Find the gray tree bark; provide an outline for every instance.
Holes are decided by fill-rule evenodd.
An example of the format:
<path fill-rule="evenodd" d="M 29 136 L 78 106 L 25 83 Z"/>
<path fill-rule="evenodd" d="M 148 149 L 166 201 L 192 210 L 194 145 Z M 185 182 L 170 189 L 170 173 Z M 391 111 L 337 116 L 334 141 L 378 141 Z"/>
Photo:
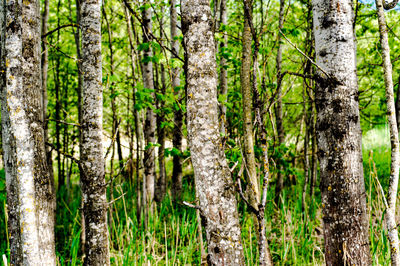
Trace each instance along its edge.
<path fill-rule="evenodd" d="M 386 94 L 386 101 L 391 143 L 391 167 L 387 200 L 388 206 L 386 206 L 386 225 L 387 227 L 391 253 L 391 265 L 396 266 L 400 265 L 400 259 L 399 240 L 396 219 L 396 208 L 397 192 L 399 180 L 400 154 L 398 127 L 396 117 L 396 113 L 394 95 L 393 75 L 392 66 L 390 55 L 390 49 L 383 3 L 384 0 L 376 0 L 376 4 L 380 34 L 380 40 L 382 52 L 384 75 Z"/>
<path fill-rule="evenodd" d="M 101 38 L 101 4 L 100 0 L 81 0 L 80 18 L 82 34 L 82 71 L 83 75 L 82 108 L 81 141 L 80 145 L 81 161 L 81 179 L 83 195 L 83 207 L 85 223 L 86 240 L 85 251 L 86 255 L 84 265 L 110 265 L 106 210 L 107 212 L 107 207 L 105 176 L 105 164 L 102 143 L 103 138 L 102 129 L 103 110 L 102 81 Z"/>
<path fill-rule="evenodd" d="M 180 154 L 178 155 L 175 154 L 173 157 L 173 164 L 172 187 L 172 193 L 173 197 L 177 200 L 181 198 L 182 184 L 182 159 Z M 179 46 L 177 21 L 176 0 L 171 0 L 170 13 L 171 40 L 171 48 L 173 52 L 171 57 L 176 60 L 179 53 Z M 178 151 L 182 152 L 182 135 L 183 115 L 182 110 L 179 105 L 175 110 L 174 115 L 173 147 L 177 149 Z M 179 103 L 181 95 L 179 88 L 180 86 L 180 72 L 181 72 L 179 68 L 172 68 L 172 86 L 176 100 Z"/>
<path fill-rule="evenodd" d="M 323 218 L 325 242 L 325 257 L 327 265 L 341 265 L 345 264 L 358 265 L 371 265 L 371 257 L 369 251 L 368 222 L 362 160 L 361 133 L 359 114 L 358 89 L 356 67 L 356 52 L 355 35 L 353 29 L 353 1 L 349 0 L 313 0 L 314 30 L 317 64 L 330 76 L 328 77 L 319 70 L 318 73 L 319 77 L 316 90 L 316 105 L 318 113 L 317 123 L 318 155 L 320 163 L 321 177 L 320 187 L 322 196 Z"/>
<path fill-rule="evenodd" d="M 228 86 L 228 78 L 227 63 L 227 59 L 222 55 L 220 61 L 220 68 L 221 66 L 220 75 L 220 94 L 223 98 L 227 100 Z M 227 134 L 226 129 L 227 124 L 226 117 L 227 108 L 225 103 L 221 103 L 220 110 L 220 131 L 222 136 L 226 137 Z M 221 25 L 226 25 L 227 21 L 226 0 L 221 0 L 220 15 Z M 220 52 L 223 54 L 225 51 L 223 50 L 227 47 L 228 41 L 228 36 L 226 31 L 223 31 L 223 40 L 220 44 Z"/>
<path fill-rule="evenodd" d="M 40 46 L 41 42 L 40 19 L 40 8 L 39 1 L 24 2 L 20 1 L 9 1 L 1 5 L 2 13 L 2 63 L 5 70 L 2 80 L 4 87 L 2 91 L 2 124 L 3 144 L 9 211 L 9 224 L 11 256 L 11 265 L 55 265 L 56 261 L 54 241 L 54 216 L 55 200 L 51 177 L 47 163 L 44 139 L 42 95 L 41 66 Z"/>
<path fill-rule="evenodd" d="M 144 207 L 151 207 L 154 199 L 155 183 L 156 178 L 155 165 L 155 149 L 152 144 L 156 144 L 156 139 L 155 135 L 156 129 L 156 113 L 148 106 L 146 113 L 146 118 L 144 127 L 144 131 L 146 147 L 144 154 L 144 167 L 145 179 L 143 183 L 144 187 L 143 195 Z M 153 69 L 153 64 L 150 58 L 153 56 L 151 45 L 148 46 L 150 47 L 143 52 L 144 61 L 142 71 L 144 88 L 154 91 L 151 93 L 152 99 L 155 99 Z M 152 11 L 150 6 L 142 12 L 143 22 L 143 43 L 151 43 L 152 19 Z"/>
<path fill-rule="evenodd" d="M 208 245 L 208 264 L 213 265 L 244 265 L 243 249 L 240 240 L 240 229 L 234 187 L 223 149 L 219 131 L 217 89 L 218 78 L 216 65 L 215 44 L 212 28 L 211 12 L 208 0 L 181 0 L 182 18 L 182 29 L 184 40 L 186 66 L 187 102 L 187 124 L 189 144 L 196 182 L 196 187 L 200 202 L 200 212 L 203 217 Z"/>

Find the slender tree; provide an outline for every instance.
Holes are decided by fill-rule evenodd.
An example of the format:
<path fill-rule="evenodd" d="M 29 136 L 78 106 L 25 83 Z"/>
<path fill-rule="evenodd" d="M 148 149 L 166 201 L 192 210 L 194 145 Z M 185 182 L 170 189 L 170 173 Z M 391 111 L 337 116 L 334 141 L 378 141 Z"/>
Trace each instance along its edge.
<path fill-rule="evenodd" d="M 220 92 L 219 92 L 223 99 L 227 100 L 228 86 L 228 79 L 227 60 L 225 54 L 228 44 L 228 36 L 226 30 L 223 30 L 223 39 L 221 40 L 219 50 L 221 54 L 220 63 Z M 222 103 L 220 107 L 220 130 L 222 136 L 226 137 L 227 131 L 226 129 L 227 125 L 226 117 L 227 107 L 225 103 Z M 220 26 L 225 27 L 227 23 L 227 9 L 226 4 L 227 0 L 221 0 L 220 15 Z"/>
<path fill-rule="evenodd" d="M 400 259 L 399 240 L 396 219 L 396 210 L 397 190 L 399 181 L 400 151 L 398 129 L 395 106 L 393 78 L 392 63 L 391 64 L 389 42 L 385 15 L 384 11 L 383 0 L 376 0 L 376 4 L 380 34 L 380 40 L 382 52 L 386 97 L 386 103 L 387 109 L 391 143 L 391 167 L 387 200 L 386 222 L 391 253 L 391 261 L 392 265 L 400 265 Z M 390 5 L 386 5 L 386 8 L 390 8 Z"/>
<path fill-rule="evenodd" d="M 280 33 L 279 35 L 278 33 L 277 44 L 278 47 L 276 59 L 277 79 L 276 109 L 275 111 L 277 132 L 278 136 L 278 146 L 284 143 L 285 134 L 284 131 L 283 122 L 282 89 L 282 82 L 283 78 L 282 73 L 282 55 L 283 47 Z M 284 182 L 283 168 L 280 163 L 278 167 L 277 178 L 277 183 L 275 189 L 275 202 L 278 203 L 281 192 L 283 188 Z M 279 17 L 279 21 L 278 30 L 281 31 L 284 25 L 285 5 L 285 0 L 280 0 Z"/>
<path fill-rule="evenodd" d="M 244 19 L 244 23 L 242 39 L 243 48 L 242 49 L 242 61 L 240 78 L 241 78 L 242 97 L 243 105 L 243 123 L 244 153 L 244 157 L 246 166 L 245 168 L 250 184 L 251 193 L 250 194 L 251 203 L 257 206 L 260 198 L 259 183 L 257 174 L 254 150 L 253 125 L 252 112 L 253 108 L 252 103 L 251 69 L 252 63 L 252 33 L 250 27 L 252 16 L 252 0 L 244 0 L 243 4 L 249 6 L 245 9 L 245 13 Z"/>
<path fill-rule="evenodd" d="M 179 151 L 177 152 L 182 152 L 182 136 L 183 114 L 180 105 L 181 99 L 180 101 L 181 94 L 179 89 L 180 87 L 180 69 L 176 67 L 172 69 L 172 87 L 176 101 L 176 106 L 174 114 L 173 147 Z M 178 60 L 179 50 L 178 30 L 177 23 L 178 22 L 177 17 L 176 4 L 177 6 L 176 0 L 171 0 L 170 13 L 171 41 L 171 49 L 173 52 L 171 56 L 173 60 Z M 175 199 L 179 199 L 181 195 L 182 185 L 182 160 L 180 154 L 174 154 L 173 159 L 172 189 L 172 194 Z"/>
<path fill-rule="evenodd" d="M 188 137 L 198 194 L 200 202 L 200 212 L 203 217 L 208 245 L 208 264 L 213 265 L 244 265 L 243 249 L 240 240 L 240 229 L 234 187 L 223 149 L 219 131 L 217 89 L 217 82 L 218 78 L 216 66 L 215 43 L 211 20 L 211 12 L 208 0 L 182 0 L 181 4 L 182 16 L 182 30 L 184 38 L 186 69 L 187 103 L 187 121 Z"/>
<path fill-rule="evenodd" d="M 318 156 L 320 161 L 322 202 L 325 243 L 325 258 L 327 265 L 342 265 L 346 264 L 365 265 L 371 265 L 371 258 L 369 250 L 368 220 L 363 172 L 361 144 L 361 137 L 356 66 L 356 52 L 355 35 L 353 29 L 353 1 L 349 0 L 342 1 L 336 0 L 329 1 L 321 0 L 313 0 L 314 29 L 315 45 L 319 76 L 316 89 L 316 105 L 318 113 L 317 125 L 318 143 Z"/>
<path fill-rule="evenodd" d="M 102 80 L 101 37 L 101 0 L 81 0 L 80 21 L 82 32 L 82 71 L 83 75 L 82 92 L 82 113 L 81 136 L 80 150 L 81 156 L 81 179 L 83 195 L 83 207 L 85 223 L 86 242 L 85 249 L 85 265 L 110 265 L 107 223 L 106 220 L 107 206 L 104 162 L 102 142 L 103 141 L 102 126 L 103 113 Z"/>
<path fill-rule="evenodd" d="M 144 127 L 144 131 L 146 146 L 144 154 L 144 168 L 145 176 L 143 180 L 143 195 L 144 207 L 151 207 L 154 197 L 156 175 L 155 168 L 155 150 L 153 144 L 156 144 L 156 115 L 151 107 L 147 107 L 146 114 L 146 118 Z M 142 13 L 143 43 L 149 45 L 143 52 L 143 63 L 142 72 L 144 88 L 149 89 L 152 100 L 155 98 L 154 87 L 153 67 L 152 58 L 153 54 L 151 46 L 152 36 L 152 6 L 146 6 Z"/>
<path fill-rule="evenodd" d="M 49 137 L 48 134 L 47 104 L 48 104 L 47 84 L 48 76 L 48 45 L 45 37 L 42 41 L 42 48 L 41 65 L 42 87 L 42 95 L 43 117 L 43 122 L 45 142 L 47 142 Z M 43 6 L 41 32 L 43 36 L 46 33 L 48 29 L 49 5 L 49 0 L 45 0 Z M 46 151 L 47 163 L 49 166 L 49 170 L 51 175 L 51 179 L 54 180 L 54 176 L 52 164 L 52 153 L 49 146 Z"/>

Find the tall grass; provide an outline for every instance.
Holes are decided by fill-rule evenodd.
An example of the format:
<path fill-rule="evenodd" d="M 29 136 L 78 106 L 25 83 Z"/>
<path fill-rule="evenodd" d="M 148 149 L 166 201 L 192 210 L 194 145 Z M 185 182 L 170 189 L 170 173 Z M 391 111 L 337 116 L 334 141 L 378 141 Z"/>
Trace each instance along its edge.
<path fill-rule="evenodd" d="M 110 230 L 109 234 L 112 265 L 199 265 L 206 261 L 201 255 L 200 237 L 195 210 L 171 200 L 171 195 L 167 194 L 162 202 L 157 204 L 146 222 L 143 215 L 138 216 L 136 186 L 127 181 L 120 179 L 115 181 L 113 195 L 116 200 L 110 205 L 114 214 L 109 218 Z M 277 265 L 324 265 L 322 218 L 319 187 L 316 187 L 314 197 L 307 196 L 306 212 L 302 212 L 301 200 L 303 174 L 301 169 L 296 169 L 295 181 L 283 191 L 282 203 L 278 208 L 274 202 L 274 184 L 269 190 L 266 212 L 266 225 L 272 256 Z M 388 132 L 386 128 L 370 130 L 363 137 L 363 153 L 366 190 L 370 227 L 370 246 L 374 265 L 390 265 L 390 252 L 384 220 L 385 212 L 380 184 L 385 192 L 387 190 L 390 167 L 390 150 Z M 81 222 L 80 209 L 80 195 L 77 176 L 75 174 L 70 192 L 59 191 L 57 197 L 56 236 L 56 246 L 59 265 L 82 265 L 83 260 L 80 245 Z M 246 265 L 256 265 L 258 260 L 257 237 L 252 217 L 241 201 L 238 207 L 242 232 L 242 239 Z M 184 181 L 183 200 L 195 202 L 192 170 L 186 169 Z M 8 254 L 5 230 L 5 203 L 3 199 L 0 211 L 0 254 Z"/>

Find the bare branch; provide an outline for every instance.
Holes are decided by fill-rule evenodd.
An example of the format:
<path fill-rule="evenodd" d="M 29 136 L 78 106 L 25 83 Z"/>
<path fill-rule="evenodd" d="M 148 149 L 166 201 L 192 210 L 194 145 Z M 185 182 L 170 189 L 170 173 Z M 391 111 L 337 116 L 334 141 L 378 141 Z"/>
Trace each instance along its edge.
<path fill-rule="evenodd" d="M 291 45 L 301 54 L 314 65 L 323 73 L 329 78 L 330 78 L 330 75 L 320 66 L 308 56 L 301 50 L 297 47 L 297 45 L 291 42 L 281 30 L 279 30 L 280 33 L 290 45 Z"/>

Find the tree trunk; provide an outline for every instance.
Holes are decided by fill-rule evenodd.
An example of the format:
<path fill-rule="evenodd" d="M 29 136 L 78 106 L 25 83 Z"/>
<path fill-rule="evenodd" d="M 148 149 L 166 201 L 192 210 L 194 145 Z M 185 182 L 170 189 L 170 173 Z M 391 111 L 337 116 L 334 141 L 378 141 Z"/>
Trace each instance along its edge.
<path fill-rule="evenodd" d="M 49 137 L 48 134 L 47 106 L 48 102 L 47 88 L 48 68 L 48 55 L 47 40 L 45 37 L 42 41 L 42 52 L 41 61 L 42 91 L 42 95 L 43 117 L 43 122 L 45 142 L 48 142 Z M 41 35 L 43 35 L 47 32 L 48 28 L 49 6 L 49 0 L 45 0 L 43 7 L 42 20 Z M 52 153 L 50 148 L 48 147 L 46 150 L 47 165 L 48 164 L 51 177 L 53 184 L 54 188 L 54 175 L 52 163 Z"/>
<path fill-rule="evenodd" d="M 252 112 L 253 108 L 252 103 L 252 90 L 251 81 L 252 49 L 252 35 L 250 25 L 252 16 L 251 12 L 252 0 L 244 0 L 244 5 L 247 5 L 249 14 L 245 14 L 244 19 L 243 36 L 242 45 L 243 43 L 242 54 L 242 61 L 240 79 L 241 77 L 241 82 L 243 106 L 243 130 L 244 146 L 243 148 L 244 152 L 245 166 L 246 172 L 250 185 L 251 192 L 250 193 L 250 201 L 253 206 L 257 206 L 260 198 L 259 186 L 254 151 L 253 125 Z"/>
<path fill-rule="evenodd" d="M 102 142 L 103 138 L 102 129 L 103 110 L 102 83 L 101 42 L 101 4 L 100 0 L 82 0 L 80 13 L 82 34 L 82 66 L 83 80 L 82 103 L 82 115 L 80 153 L 81 151 L 81 177 L 83 196 L 86 238 L 85 253 L 86 251 L 85 265 L 110 265 L 107 223 L 107 218 L 106 214 L 107 206 L 104 163 Z"/>
<path fill-rule="evenodd" d="M 317 63 L 329 76 L 328 78 L 319 68 L 316 92 L 316 105 L 318 113 L 317 125 L 318 145 L 318 155 L 320 163 L 321 177 L 320 187 L 322 196 L 323 218 L 325 242 L 325 257 L 327 265 L 342 265 L 346 264 L 365 265 L 371 265 L 371 259 L 369 251 L 368 217 L 367 212 L 362 160 L 361 134 L 359 110 L 356 65 L 356 52 L 355 35 L 353 29 L 353 0 L 333 0 L 329 1 L 321 0 L 313 0 L 314 30 Z"/>
<path fill-rule="evenodd" d="M 157 97 L 157 107 L 158 111 L 157 116 L 157 130 L 158 142 L 160 145 L 158 148 L 159 175 L 157 185 L 157 192 L 156 199 L 159 203 L 162 201 L 165 195 L 166 191 L 166 174 L 165 157 L 164 153 L 165 149 L 165 134 L 166 136 L 165 129 L 163 123 L 165 119 L 164 104 L 164 100 Z M 160 95 L 166 95 L 166 85 L 164 65 L 162 64 L 160 65 L 161 85 L 159 91 Z M 161 29 L 164 26 L 160 25 Z"/>
<path fill-rule="evenodd" d="M 141 120 L 142 115 L 140 111 L 136 107 L 137 100 L 136 99 L 136 89 L 135 84 L 132 84 L 133 94 L 133 112 L 135 125 L 136 147 L 136 169 L 137 195 L 137 217 L 139 222 L 141 206 L 140 197 L 141 199 L 140 190 L 140 182 L 143 176 L 143 138 L 143 128 Z M 132 74 L 133 82 L 136 82 L 135 72 L 136 68 L 135 66 L 136 58 L 132 25 L 134 28 L 134 24 L 131 25 L 131 17 L 126 8 L 124 9 L 126 22 L 127 24 L 128 36 L 130 45 L 131 61 Z"/>
<path fill-rule="evenodd" d="M 380 34 L 380 40 L 382 52 L 384 75 L 386 94 L 386 101 L 391 143 L 391 168 L 387 200 L 388 204 L 386 212 L 386 225 L 387 227 L 391 253 L 391 262 L 393 266 L 397 266 L 400 265 L 400 259 L 399 240 L 396 219 L 396 206 L 397 192 L 399 180 L 400 154 L 398 127 L 396 119 L 396 115 L 392 74 L 393 76 L 392 65 L 390 55 L 390 51 L 386 21 L 382 0 L 376 0 L 376 4 Z"/>
<path fill-rule="evenodd" d="M 303 118 L 305 125 L 304 149 L 304 178 L 302 196 L 302 210 L 303 214 L 306 206 L 306 200 L 307 188 L 309 180 L 309 159 L 308 155 L 309 139 L 309 121 L 307 111 L 308 113 L 307 107 L 306 88 L 306 84 L 304 84 L 303 87 L 303 112 L 304 118 Z"/>
<path fill-rule="evenodd" d="M 220 129 L 221 135 L 225 138 L 227 137 L 226 126 L 227 128 L 226 116 L 227 108 L 226 104 L 228 95 L 227 96 L 228 90 L 228 79 L 227 60 L 224 55 L 226 51 L 225 50 L 228 44 L 228 36 L 226 31 L 224 29 L 223 34 L 223 40 L 220 44 L 220 51 L 221 55 L 220 62 L 220 94 L 225 101 L 224 103 L 220 103 Z M 226 4 L 227 0 L 221 0 L 220 14 L 221 24 L 226 26 L 227 22 L 227 11 Z"/>
<path fill-rule="evenodd" d="M 144 207 L 151 208 L 154 198 L 156 174 L 155 169 L 155 148 L 153 145 L 156 141 L 155 133 L 156 131 L 156 115 L 152 108 L 147 107 L 144 131 L 146 146 L 144 154 L 144 158 L 145 186 L 145 195 L 143 195 L 145 203 Z M 151 7 L 147 7 L 147 9 L 143 10 L 143 43 L 148 43 L 149 47 L 143 53 L 144 60 L 142 72 L 144 88 L 150 90 L 151 98 L 155 98 L 154 88 L 153 65 L 151 58 L 153 55 L 151 47 L 152 16 Z"/>
<path fill-rule="evenodd" d="M 172 86 L 175 98 L 177 102 L 173 104 L 177 107 L 174 111 L 174 120 L 173 143 L 173 147 L 181 153 L 182 151 L 182 135 L 183 115 L 181 107 L 179 106 L 181 94 L 180 91 L 180 68 L 172 68 Z M 179 200 L 181 198 L 182 186 L 182 163 L 181 154 L 173 154 L 173 163 L 172 186 L 172 195 L 175 200 Z M 173 52 L 171 56 L 173 60 L 178 60 L 179 50 L 178 29 L 177 25 L 177 21 L 176 0 L 171 0 L 170 13 L 171 39 L 171 48 Z"/>
<path fill-rule="evenodd" d="M 14 2 L 8 2 L 2 5 L 2 21 L 10 21 L 14 23 L 6 23 L 2 36 L 2 62 L 6 62 L 5 69 L 2 109 L 3 144 L 9 211 L 9 224 L 11 257 L 11 265 L 56 265 L 54 234 L 54 217 L 55 199 L 52 182 L 47 163 L 44 139 L 41 72 L 41 63 L 40 46 L 41 42 L 40 25 L 40 5 L 38 1 L 33 1 L 28 3 Z"/>
<path fill-rule="evenodd" d="M 73 28 L 74 37 L 76 46 L 77 58 L 78 59 L 76 63 L 77 67 L 78 77 L 78 84 L 76 90 L 78 97 L 77 108 L 78 106 L 78 115 L 79 125 L 82 125 L 82 88 L 83 84 L 82 63 L 81 40 L 80 35 L 82 30 L 78 27 L 76 30 Z M 86 238 L 85 225 L 85 221 L 83 207 L 83 192 L 81 188 L 82 195 L 81 196 L 82 199 L 80 208 L 81 210 L 81 223 L 80 246 L 80 250 L 83 256 L 85 253 Z M 81 4 L 81 0 L 75 0 L 76 6 L 76 24 L 80 25 L 81 18 L 80 10 Z M 78 131 L 79 137 L 79 144 L 82 141 L 81 126 Z M 79 170 L 80 174 L 83 171 L 81 166 L 79 163 Z M 82 188 L 82 180 L 80 180 L 80 185 Z"/>
<path fill-rule="evenodd" d="M 278 32 L 278 48 L 276 60 L 277 76 L 277 93 L 276 97 L 277 97 L 276 109 L 275 113 L 278 138 L 278 146 L 283 145 L 285 136 L 283 125 L 282 90 L 282 50 L 281 36 Z M 278 162 L 277 181 L 275 189 L 275 202 L 279 204 L 280 195 L 284 185 L 284 179 L 282 163 Z M 283 29 L 284 20 L 285 4 L 285 0 L 280 0 L 279 23 L 278 27 L 279 31 Z"/>
<path fill-rule="evenodd" d="M 33 152 L 34 164 L 33 170 L 35 185 L 35 192 L 39 232 L 39 250 L 40 260 L 42 265 L 55 265 L 56 261 L 54 228 L 55 218 L 55 206 L 56 204 L 54 191 L 53 180 L 47 163 L 44 130 L 42 126 L 44 121 L 42 100 L 41 75 L 41 58 L 40 47 L 41 43 L 40 18 L 40 1 L 33 1 L 28 4 L 24 4 L 22 10 L 23 18 L 22 47 L 22 55 L 24 59 L 23 72 L 24 101 L 30 101 L 25 103 L 25 111 L 29 118 L 29 129 L 32 135 L 34 144 Z M 25 228 L 22 226 L 21 231 Z"/>
<path fill-rule="evenodd" d="M 205 228 L 208 245 L 208 265 L 244 265 L 243 250 L 240 239 L 240 230 L 234 186 L 222 146 L 219 130 L 218 114 L 217 85 L 218 76 L 216 67 L 215 44 L 212 28 L 210 6 L 207 0 L 183 0 L 181 4 L 182 16 L 182 28 L 186 59 L 187 109 L 187 122 L 188 136 L 197 189 L 200 202 L 200 211 L 206 224 Z"/>

